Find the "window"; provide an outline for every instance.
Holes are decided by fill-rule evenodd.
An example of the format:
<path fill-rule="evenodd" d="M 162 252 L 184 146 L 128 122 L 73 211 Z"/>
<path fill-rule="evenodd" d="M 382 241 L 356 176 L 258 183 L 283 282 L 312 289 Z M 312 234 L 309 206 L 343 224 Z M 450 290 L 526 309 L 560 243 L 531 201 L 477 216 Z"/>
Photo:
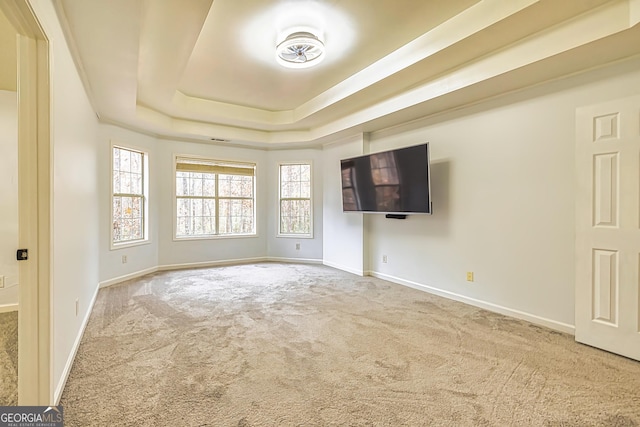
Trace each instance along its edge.
<path fill-rule="evenodd" d="M 255 164 L 247 163 L 236 163 L 207 159 L 176 157 L 176 215 L 175 238 L 191 238 L 221 236 L 255 235 Z"/>
<path fill-rule="evenodd" d="M 112 150 L 112 245 L 140 242 L 146 240 L 146 206 L 147 202 L 146 189 L 147 154 L 143 152 L 113 145 Z"/>
<path fill-rule="evenodd" d="M 400 210 L 400 181 L 394 153 L 390 152 L 384 152 L 371 155 L 370 160 L 372 178 L 376 194 L 376 205 L 379 210 L 394 211 Z"/>
<path fill-rule="evenodd" d="M 351 164 L 346 163 L 342 165 L 341 173 L 342 177 L 343 199 L 343 211 L 354 211 L 358 210 L 358 202 L 356 198 L 355 186 L 355 167 L 352 162 L 348 162 Z"/>
<path fill-rule="evenodd" d="M 279 230 L 279 235 L 292 235 L 297 236 L 312 237 L 312 215 L 311 186 L 311 164 L 307 163 L 301 163 L 297 164 L 281 164 L 279 168 L 279 185 L 280 189 L 279 196 L 280 221 Z"/>

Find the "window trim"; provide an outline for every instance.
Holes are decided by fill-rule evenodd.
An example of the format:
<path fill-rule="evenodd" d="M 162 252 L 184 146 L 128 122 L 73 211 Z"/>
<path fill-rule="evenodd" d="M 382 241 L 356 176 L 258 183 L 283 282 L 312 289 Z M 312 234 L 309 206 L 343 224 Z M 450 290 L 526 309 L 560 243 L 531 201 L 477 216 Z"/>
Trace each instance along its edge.
<path fill-rule="evenodd" d="M 310 160 L 305 160 L 303 161 L 282 161 L 277 164 L 277 209 L 277 220 L 276 231 L 277 229 L 276 238 L 314 239 L 314 171 L 313 162 Z M 281 230 L 281 167 L 286 165 L 309 165 L 310 169 L 310 196 L 308 200 L 310 201 L 310 232 L 297 234 L 295 233 L 282 233 Z M 306 198 L 302 198 L 299 200 L 306 200 Z"/>
<path fill-rule="evenodd" d="M 258 217 L 257 213 L 258 195 L 257 184 L 258 168 L 258 162 L 249 160 L 231 160 L 224 158 L 214 158 L 210 156 L 205 156 L 193 154 L 183 154 L 174 153 L 172 156 L 172 209 L 173 213 L 172 218 L 172 241 L 176 242 L 208 240 L 250 238 L 254 238 L 259 237 L 258 232 Z M 177 236 L 177 201 L 176 174 L 178 170 L 177 166 L 179 158 L 184 158 L 207 161 L 235 164 L 254 165 L 253 184 L 253 202 L 254 206 L 253 213 L 254 232 L 245 234 L 223 234 L 191 236 L 181 237 Z M 216 228 L 219 220 L 217 209 L 216 212 Z M 222 199 L 228 199 L 226 196 Z"/>
<path fill-rule="evenodd" d="M 149 152 L 147 149 L 133 145 L 120 143 L 112 140 L 109 147 L 110 152 L 109 173 L 110 180 L 109 209 L 109 216 L 110 220 L 109 225 L 110 247 L 110 251 L 150 244 L 151 242 L 149 230 L 149 189 L 150 191 L 149 180 L 150 173 L 149 164 Z M 113 211 L 113 200 L 114 196 L 113 177 L 113 162 L 114 158 L 113 153 L 114 148 L 117 148 L 126 150 L 139 152 L 143 154 L 143 238 L 138 240 L 121 242 L 114 242 L 113 227 L 114 218 Z"/>

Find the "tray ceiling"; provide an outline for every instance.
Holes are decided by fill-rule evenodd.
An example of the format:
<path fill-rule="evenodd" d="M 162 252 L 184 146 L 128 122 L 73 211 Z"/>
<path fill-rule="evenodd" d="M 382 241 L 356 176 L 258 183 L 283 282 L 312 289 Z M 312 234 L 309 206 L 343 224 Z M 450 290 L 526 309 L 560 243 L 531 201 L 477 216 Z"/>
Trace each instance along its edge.
<path fill-rule="evenodd" d="M 356 132 L 368 132 L 602 65 L 640 53 L 640 2 L 636 0 L 582 0 L 578 1 L 536 0 L 402 0 L 367 2 L 359 0 L 162 0 L 56 0 L 56 9 L 93 105 L 102 120 L 167 138 L 203 141 L 222 139 L 225 143 L 267 147 L 312 146 Z M 316 67 L 304 69 L 286 69 L 275 62 L 275 45 L 296 28 L 311 28 L 325 41 L 326 59 Z"/>

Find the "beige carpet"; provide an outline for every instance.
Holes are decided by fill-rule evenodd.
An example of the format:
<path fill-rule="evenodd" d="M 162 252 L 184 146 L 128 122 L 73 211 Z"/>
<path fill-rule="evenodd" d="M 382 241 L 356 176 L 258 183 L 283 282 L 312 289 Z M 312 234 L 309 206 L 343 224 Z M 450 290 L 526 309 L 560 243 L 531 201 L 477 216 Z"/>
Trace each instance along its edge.
<path fill-rule="evenodd" d="M 17 311 L 0 313 L 0 406 L 14 406 L 18 404 L 17 393 L 18 353 L 18 326 Z"/>
<path fill-rule="evenodd" d="M 265 263 L 248 265 L 159 273 L 131 282 L 101 290 L 62 398 L 67 426 L 564 426 L 636 426 L 640 424 L 640 363 L 575 343 L 573 337 L 374 278 L 363 278 L 323 266 Z"/>

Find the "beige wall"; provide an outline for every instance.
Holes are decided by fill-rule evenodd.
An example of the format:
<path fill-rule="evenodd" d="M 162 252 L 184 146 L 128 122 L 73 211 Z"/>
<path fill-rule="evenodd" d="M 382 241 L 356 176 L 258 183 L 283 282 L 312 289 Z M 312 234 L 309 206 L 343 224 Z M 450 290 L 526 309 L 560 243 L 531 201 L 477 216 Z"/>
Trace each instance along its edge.
<path fill-rule="evenodd" d="M 368 271 L 407 284 L 430 287 L 440 293 L 503 308 L 512 313 L 523 313 L 564 329 L 573 326 L 574 253 L 573 170 L 574 119 L 575 107 L 640 92 L 640 59 L 490 101 L 445 115 L 370 135 L 370 152 L 431 141 L 433 164 L 434 215 L 392 221 L 380 216 L 341 213 L 339 159 L 364 153 L 367 144 L 363 135 L 324 147 L 321 158 L 323 166 L 322 198 L 322 227 L 324 263 L 356 272 Z M 271 158 L 266 151 L 153 139 L 98 124 L 70 55 L 50 0 L 31 0 L 32 6 L 52 43 L 53 253 L 52 333 L 54 386 L 60 387 L 68 371 L 99 281 L 132 273 L 117 263 L 121 253 L 109 250 L 108 221 L 104 221 L 109 201 L 105 148 L 112 137 L 134 145 L 148 146 L 155 159 L 151 164 L 152 188 L 156 233 L 147 249 L 138 248 L 130 258 L 139 269 L 168 265 L 268 256 L 269 208 Z M 172 159 L 174 154 L 192 154 L 258 162 L 258 237 L 212 241 L 175 242 L 172 237 Z M 477 279 L 472 285 L 464 280 L 466 271 L 474 271 Z M 80 302 L 80 314 L 75 314 L 75 300 Z M 382 254 L 389 256 L 386 265 L 381 263 Z"/>
<path fill-rule="evenodd" d="M 267 203 L 268 189 L 267 152 L 262 150 L 166 140 L 160 141 L 156 166 L 158 188 L 162 189 L 158 195 L 160 207 L 159 228 L 159 248 L 158 265 L 163 266 L 187 265 L 193 263 L 222 262 L 229 260 L 240 260 L 263 259 L 267 254 Z M 257 236 L 213 239 L 200 239 L 176 241 L 173 237 L 174 174 L 173 176 L 174 155 L 180 154 L 200 156 L 217 159 L 256 163 L 256 224 Z"/>
<path fill-rule="evenodd" d="M 77 341 L 81 338 L 81 330 L 98 288 L 99 260 L 99 225 L 97 172 L 98 158 L 98 123 L 66 43 L 51 0 L 35 0 L 30 3 L 51 44 L 51 80 L 52 178 L 53 182 L 52 205 L 52 268 L 51 319 L 53 400 L 59 396 L 63 382 L 70 368 Z M 76 299 L 80 309 L 76 315 Z"/>
<path fill-rule="evenodd" d="M 339 141 L 334 144 L 325 146 L 323 152 L 323 262 L 327 265 L 357 274 L 363 274 L 367 269 L 365 257 L 367 250 L 363 225 L 363 214 L 357 213 L 342 213 L 342 202 L 340 159 L 358 156 L 364 154 L 367 148 L 362 134 L 354 137 Z"/>
<path fill-rule="evenodd" d="M 17 88 L 17 51 L 16 32 L 6 18 L 4 14 L 0 10 L 0 90 L 16 92 Z"/>
<path fill-rule="evenodd" d="M 18 247 L 18 210 L 17 133 L 17 92 L 0 90 L 0 222 L 0 276 L 5 276 L 5 287 L 0 290 L 0 306 L 18 304 L 18 266 L 15 256 L 15 252 Z"/>
<path fill-rule="evenodd" d="M 322 161 L 322 150 L 316 149 L 297 150 L 278 150 L 268 152 L 268 181 L 263 184 L 269 193 L 267 209 L 263 214 L 268 219 L 267 234 L 267 253 L 270 258 L 279 259 L 302 259 L 318 261 L 322 260 L 322 223 L 323 211 L 322 194 L 324 171 L 324 165 Z M 278 237 L 279 223 L 279 164 L 285 162 L 311 162 L 312 168 L 313 238 Z M 300 249 L 296 250 L 296 244 L 300 244 Z"/>
<path fill-rule="evenodd" d="M 158 145 L 163 142 L 152 137 L 110 125 L 102 124 L 100 128 L 100 140 L 98 147 L 100 160 L 98 164 L 99 181 L 100 253 L 100 282 L 104 284 L 134 274 L 156 268 L 158 264 L 158 240 L 159 218 L 160 213 L 158 199 L 161 190 L 157 184 L 158 176 L 162 173 L 158 164 Z M 147 177 L 149 181 L 148 240 L 145 244 L 115 249 L 111 249 L 111 159 L 111 143 L 147 152 L 148 156 L 149 173 Z M 127 256 L 127 263 L 122 263 L 122 256 Z"/>
<path fill-rule="evenodd" d="M 380 275 L 406 284 L 430 287 L 441 294 L 515 315 L 526 314 L 526 318 L 571 332 L 574 324 L 575 282 L 574 238 L 575 233 L 574 190 L 575 112 L 577 107 L 640 93 L 640 60 L 637 59 L 578 76 L 544 85 L 431 119 L 372 134 L 369 139 L 371 152 L 426 142 L 430 142 L 432 167 L 433 216 L 414 216 L 402 221 L 386 219 L 379 215 L 365 215 L 365 226 L 369 240 L 370 269 Z M 466 271 L 475 272 L 475 283 L 466 282 Z M 385 253 L 389 263 L 381 263 Z M 337 192 L 337 188 L 326 188 L 330 192 Z"/>

